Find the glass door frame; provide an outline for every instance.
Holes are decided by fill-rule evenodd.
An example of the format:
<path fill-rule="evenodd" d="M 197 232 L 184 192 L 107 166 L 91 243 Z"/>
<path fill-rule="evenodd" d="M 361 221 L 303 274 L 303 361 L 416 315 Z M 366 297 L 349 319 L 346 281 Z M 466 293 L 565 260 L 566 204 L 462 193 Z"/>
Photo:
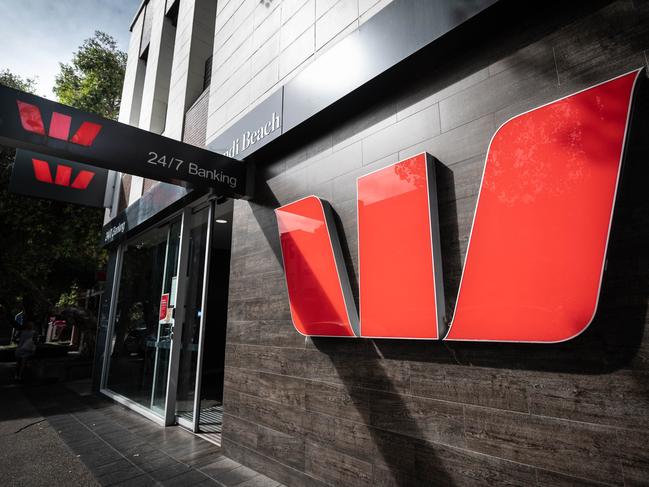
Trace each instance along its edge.
<path fill-rule="evenodd" d="M 203 278 L 201 294 L 201 314 L 199 326 L 199 336 L 195 374 L 196 372 L 192 421 L 190 421 L 175 414 L 176 407 L 175 402 L 173 406 L 175 422 L 185 428 L 195 433 L 199 433 L 200 413 L 200 401 L 204 342 L 205 338 L 205 326 L 207 318 L 208 308 L 209 273 L 210 265 L 212 235 L 214 223 L 214 209 L 215 201 L 209 201 L 207 225 L 207 230 L 203 271 Z M 179 367 L 176 367 L 176 374 L 179 375 Z"/>
<path fill-rule="evenodd" d="M 119 289 L 121 281 L 124 249 L 129 241 L 137 235 L 120 244 L 117 251 L 114 276 L 112 285 L 108 324 L 101 375 L 100 392 L 121 404 L 164 426 L 179 424 L 195 432 L 198 432 L 198 422 L 200 418 L 200 372 L 202 364 L 205 319 L 207 307 L 207 294 L 209 274 L 209 261 L 214 209 L 214 197 L 208 199 L 202 198 L 165 219 L 160 225 L 169 224 L 181 215 L 180 246 L 176 273 L 177 279 L 176 302 L 168 370 L 164 412 L 161 416 L 151 409 L 107 388 L 107 384 Z M 188 266 L 189 242 L 192 211 L 196 208 L 205 205 L 206 201 L 209 205 L 208 218 L 208 229 L 201 301 L 203 308 L 200 324 L 199 345 L 197 363 L 197 373 L 194 402 L 194 419 L 191 423 L 176 416 L 176 400 L 183 327 L 185 320 L 185 299 L 188 279 L 185 270 Z M 148 231 L 152 227 L 147 227 L 142 233 Z"/>

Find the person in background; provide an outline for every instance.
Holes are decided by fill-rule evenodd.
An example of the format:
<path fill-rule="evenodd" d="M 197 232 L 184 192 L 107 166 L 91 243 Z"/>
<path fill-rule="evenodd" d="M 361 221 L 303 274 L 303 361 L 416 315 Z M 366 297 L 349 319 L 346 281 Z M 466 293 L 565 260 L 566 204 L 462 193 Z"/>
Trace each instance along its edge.
<path fill-rule="evenodd" d="M 24 311 L 21 311 L 14 316 L 13 321 L 13 329 L 11 341 L 13 342 L 17 342 L 19 338 L 20 330 L 22 329 L 24 318 Z"/>
<path fill-rule="evenodd" d="M 10 344 L 13 335 L 14 327 L 14 320 L 11 314 L 7 308 L 2 304 L 0 304 L 0 345 L 6 345 Z"/>
<path fill-rule="evenodd" d="M 33 356 L 36 350 L 36 345 L 34 341 L 34 322 L 30 320 L 25 322 L 23 326 L 20 329 L 19 334 L 18 345 L 15 354 L 17 360 L 16 375 L 16 380 L 22 380 L 27 361 L 27 360 Z"/>

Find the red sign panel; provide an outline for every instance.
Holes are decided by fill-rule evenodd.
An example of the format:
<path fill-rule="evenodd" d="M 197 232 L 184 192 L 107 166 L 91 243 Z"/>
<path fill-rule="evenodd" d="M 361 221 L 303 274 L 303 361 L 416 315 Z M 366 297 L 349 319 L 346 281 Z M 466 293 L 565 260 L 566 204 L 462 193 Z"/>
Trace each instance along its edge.
<path fill-rule="evenodd" d="M 168 310 L 169 298 L 169 293 L 164 293 L 166 294 L 162 294 L 160 302 L 159 316 L 159 320 L 161 321 L 166 319 Z"/>
<path fill-rule="evenodd" d="M 49 128 L 48 136 L 57 139 L 65 141 L 70 141 L 71 143 L 88 147 L 91 146 L 94 140 L 101 130 L 102 126 L 98 124 L 86 121 L 83 122 L 70 139 L 69 135 L 72 117 L 56 112 L 52 112 Z M 41 135 L 45 135 L 45 128 L 39 106 L 18 100 L 16 100 L 18 107 L 22 127 L 27 131 Z"/>
<path fill-rule="evenodd" d="M 421 154 L 359 178 L 357 183 L 358 201 L 358 224 L 360 283 L 360 311 L 361 335 L 367 337 L 436 339 L 443 335 L 444 312 L 443 285 L 435 282 L 436 268 L 441 269 L 441 261 L 437 215 L 437 205 L 434 162 L 428 154 Z"/>
<path fill-rule="evenodd" d="M 81 170 L 71 182 L 72 169 L 69 165 L 60 164 L 56 165 L 55 179 L 53 181 L 50 165 L 47 161 L 44 161 L 33 157 L 32 163 L 36 180 L 46 183 L 70 187 L 76 189 L 85 190 L 88 186 L 95 175 L 94 172 L 87 170 Z"/>
<path fill-rule="evenodd" d="M 9 188 L 12 192 L 26 195 L 84 205 L 98 207 L 104 207 L 108 171 L 72 161 L 45 156 L 39 153 L 17 149 L 14 162 Z"/>
<path fill-rule="evenodd" d="M 488 152 L 454 316 L 447 335 L 442 337 L 443 297 L 433 173 L 429 158 L 425 153 L 358 179 L 358 209 L 361 326 L 357 326 L 347 273 L 340 255 L 340 246 L 331 217 L 325 215 L 326 204 L 314 196 L 276 209 L 293 321 L 299 332 L 309 335 L 377 337 L 548 343 L 570 340 L 587 328 L 596 312 L 631 106 L 638 70 L 519 115 L 501 126 L 492 139 Z"/>
<path fill-rule="evenodd" d="M 447 339 L 540 342 L 556 342 L 568 340 L 586 329 L 594 316 L 597 305 L 615 199 L 633 87 L 639 72 L 634 72 L 517 116 L 500 127 L 490 145 L 454 317 Z"/>
<path fill-rule="evenodd" d="M 276 212 L 289 297 L 292 320 L 297 331 L 304 335 L 315 336 L 353 336 L 358 333 L 358 324 L 357 313 L 332 216 L 331 209 L 327 203 L 314 196 L 310 196 L 280 208 Z"/>

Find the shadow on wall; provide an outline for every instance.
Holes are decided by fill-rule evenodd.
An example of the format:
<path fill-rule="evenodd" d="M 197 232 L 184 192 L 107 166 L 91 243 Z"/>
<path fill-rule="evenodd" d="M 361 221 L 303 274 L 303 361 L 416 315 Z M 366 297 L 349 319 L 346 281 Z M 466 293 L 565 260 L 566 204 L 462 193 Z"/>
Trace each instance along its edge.
<path fill-rule="evenodd" d="M 649 167 L 646 156 L 649 152 L 649 79 L 642 77 L 637 88 L 608 250 L 598 309 L 592 324 L 582 335 L 565 343 L 548 345 L 392 340 L 344 340 L 332 338 L 311 338 L 314 346 L 329 357 L 364 424 L 372 427 L 359 427 L 370 439 L 376 452 L 374 472 L 380 472 L 394 485 L 452 485 L 466 481 L 447 456 L 451 450 L 438 443 L 453 443 L 453 434 L 436 425 L 438 411 L 428 411 L 421 418 L 402 394 L 411 392 L 395 371 L 386 371 L 386 360 L 449 364 L 507 369 L 579 374 L 584 375 L 607 374 L 623 368 L 645 368 L 647 357 L 639 353 L 644 334 L 649 298 L 649 202 L 646 196 Z M 444 261 L 445 290 L 454 302 L 462 270 L 457 226 L 450 225 L 441 236 L 442 252 L 452 255 Z M 457 222 L 453 176 L 448 168 L 439 163 L 437 170 L 440 205 L 440 219 Z M 644 397 L 649 396 L 649 386 L 640 380 L 636 384 Z M 344 239 L 343 250 L 348 257 L 349 250 Z M 352 436 L 358 434 L 354 429 L 346 433 Z M 401 434 L 384 432 L 384 428 Z"/>
<path fill-rule="evenodd" d="M 426 441 L 431 439 L 444 442 L 445 426 L 426 424 L 426 432 L 420 426 L 420 421 L 411 415 L 410 410 L 393 381 L 385 371 L 381 355 L 370 340 L 345 340 L 338 338 L 313 338 L 311 340 L 315 348 L 328 355 L 346 389 L 349 400 L 361 418 L 364 426 L 358 425 L 352 428 L 334 423 L 330 427 L 333 433 L 325 443 L 333 438 L 333 444 L 327 445 L 340 452 L 346 451 L 357 458 L 359 450 L 365 453 L 367 461 L 373 464 L 371 479 L 363 476 L 362 469 L 329 473 L 338 483 L 345 484 L 372 485 L 423 486 L 453 485 L 452 479 L 447 475 L 442 462 L 437 457 L 440 447 Z M 334 308 L 323 289 L 312 289 L 315 303 L 329 316 L 335 315 Z M 311 423 L 305 425 L 308 440 L 312 433 L 316 444 L 323 440 L 317 425 L 311 433 Z M 400 430 L 402 435 L 368 426 L 378 424 L 384 424 L 389 430 Z M 310 316 L 311 309 L 298 308 L 293 311 L 299 316 Z M 304 257 L 295 255 L 302 268 L 309 269 L 309 263 Z M 362 386 L 371 382 L 373 386 L 380 388 L 380 394 Z M 303 301 L 303 305 L 310 307 L 313 303 Z"/>

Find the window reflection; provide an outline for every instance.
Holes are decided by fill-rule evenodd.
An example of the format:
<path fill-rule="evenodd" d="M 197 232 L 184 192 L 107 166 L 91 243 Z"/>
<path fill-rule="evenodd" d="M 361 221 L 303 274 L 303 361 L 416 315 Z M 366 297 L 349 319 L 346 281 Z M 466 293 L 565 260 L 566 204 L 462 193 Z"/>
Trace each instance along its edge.
<path fill-rule="evenodd" d="M 150 407 L 155 364 L 155 344 L 157 339 L 160 297 L 163 277 L 168 227 L 153 229 L 126 245 L 123 254 L 123 261 L 111 345 L 111 354 L 107 382 L 107 388 L 145 406 Z"/>

